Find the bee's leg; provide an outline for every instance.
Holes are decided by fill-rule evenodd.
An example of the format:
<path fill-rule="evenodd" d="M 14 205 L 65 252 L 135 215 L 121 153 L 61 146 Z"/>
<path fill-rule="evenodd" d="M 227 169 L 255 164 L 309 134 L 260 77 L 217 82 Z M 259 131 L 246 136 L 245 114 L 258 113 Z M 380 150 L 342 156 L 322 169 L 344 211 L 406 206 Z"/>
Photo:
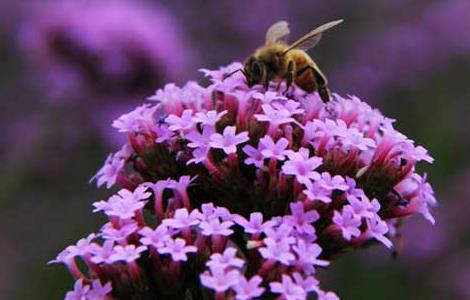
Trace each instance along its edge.
<path fill-rule="evenodd" d="M 229 73 L 223 74 L 223 76 L 222 81 L 223 81 L 228 78 L 232 76 L 233 75 L 238 72 L 242 72 L 243 76 L 244 74 L 246 78 L 246 74 L 244 70 L 242 69 L 238 69 L 234 71 Z"/>
<path fill-rule="evenodd" d="M 265 77 L 263 80 L 263 85 L 266 92 L 269 88 L 270 78 L 271 77 L 269 73 L 267 71 Z"/>
<path fill-rule="evenodd" d="M 292 85 L 294 77 L 294 71 L 293 73 L 294 65 L 294 61 L 290 60 L 288 64 L 286 76 L 286 88 L 284 92 L 284 94 L 286 94 Z"/>
<path fill-rule="evenodd" d="M 310 69 L 312 70 L 312 72 L 315 82 L 316 83 L 318 92 L 320 97 L 324 103 L 328 103 L 331 97 L 330 92 L 327 86 L 327 80 L 325 76 L 317 69 L 309 65 L 301 69 L 296 73 L 296 77 L 301 75 L 306 71 Z"/>
<path fill-rule="evenodd" d="M 260 84 L 261 82 L 263 85 L 266 92 L 269 89 L 269 85 L 272 79 L 274 74 L 269 69 L 265 69 L 265 71 L 261 79 L 261 80 Z"/>
<path fill-rule="evenodd" d="M 330 91 L 327 85 L 327 80 L 326 78 L 318 69 L 312 68 L 313 74 L 318 87 L 318 92 L 320 97 L 324 103 L 328 103 L 330 101 L 331 95 Z"/>

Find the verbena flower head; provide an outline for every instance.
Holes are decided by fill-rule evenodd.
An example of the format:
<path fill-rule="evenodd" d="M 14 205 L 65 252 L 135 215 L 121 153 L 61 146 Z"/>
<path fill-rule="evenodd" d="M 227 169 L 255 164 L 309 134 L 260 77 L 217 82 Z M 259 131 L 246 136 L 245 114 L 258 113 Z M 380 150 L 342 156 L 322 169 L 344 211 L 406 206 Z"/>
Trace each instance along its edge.
<path fill-rule="evenodd" d="M 421 161 L 433 162 L 426 150 L 393 128 L 393 121 L 357 98 L 334 95 L 330 103 L 324 104 L 316 94 L 308 94 L 294 87 L 284 96 L 272 84 L 267 91 L 257 86 L 250 88 L 245 84 L 243 76 L 237 74 L 222 81 L 223 74 L 241 67 L 238 62 L 217 71 L 203 70 L 213 83 L 206 88 L 192 82 L 181 88 L 170 84 L 161 89 L 144 105 L 114 121 L 115 127 L 128 137 L 128 143 L 116 153 L 109 156 L 104 166 L 95 176 L 98 185 L 119 186 L 120 190 L 106 201 L 95 202 L 95 212 L 104 212 L 109 221 L 97 235 L 92 235 L 67 248 L 53 262 L 65 263 L 77 281 L 72 296 L 91 293 L 97 280 L 104 286 L 110 282 L 113 290 L 101 289 L 113 297 L 123 299 L 135 297 L 183 299 L 189 295 L 194 299 L 248 299 L 257 298 L 306 299 L 314 296 L 320 299 L 338 299 L 333 292 L 323 291 L 316 275 L 317 269 L 329 267 L 332 257 L 348 250 L 379 242 L 392 248 L 397 221 L 408 215 L 420 214 L 434 223 L 429 207 L 437 204 L 426 176 L 416 173 L 415 164 Z M 77 267 L 79 258 L 89 267 L 86 273 Z"/>

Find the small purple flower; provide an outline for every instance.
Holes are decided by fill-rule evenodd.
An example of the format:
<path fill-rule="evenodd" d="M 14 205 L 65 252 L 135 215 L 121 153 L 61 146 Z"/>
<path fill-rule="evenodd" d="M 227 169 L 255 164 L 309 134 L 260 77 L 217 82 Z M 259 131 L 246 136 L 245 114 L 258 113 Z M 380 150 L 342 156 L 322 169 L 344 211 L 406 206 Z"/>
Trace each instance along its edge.
<path fill-rule="evenodd" d="M 102 246 L 99 245 L 95 243 L 90 246 L 90 253 L 92 253 L 91 261 L 96 264 L 104 263 L 108 264 L 113 262 L 110 258 L 110 257 L 114 252 L 114 241 L 112 240 L 105 240 Z"/>
<path fill-rule="evenodd" d="M 193 156 L 194 157 L 189 160 L 188 159 L 187 165 L 194 164 L 198 164 L 203 162 L 206 161 L 208 152 L 209 152 L 210 148 L 207 146 L 201 146 L 201 147 L 194 149 L 192 153 Z"/>
<path fill-rule="evenodd" d="M 272 293 L 280 294 L 287 300 L 302 300 L 306 299 L 306 293 L 304 289 L 300 286 L 294 283 L 290 276 L 282 274 L 282 282 L 270 282 L 270 288 Z"/>
<path fill-rule="evenodd" d="M 209 202 L 211 203 L 205 203 L 201 205 L 201 221 L 209 222 L 209 221 L 214 219 L 217 218 L 216 209 L 216 208 L 213 203 Z"/>
<path fill-rule="evenodd" d="M 223 207 L 219 206 L 215 208 L 214 216 L 218 217 L 223 221 L 228 221 L 233 222 L 235 216 L 232 214 L 231 214 L 229 210 L 225 207 Z"/>
<path fill-rule="evenodd" d="M 279 95 L 279 93 L 271 91 L 265 91 L 267 92 L 263 93 L 258 92 L 254 93 L 252 97 L 255 99 L 259 100 L 263 103 L 261 104 L 269 104 L 275 100 L 278 101 L 286 101 L 287 99 L 286 97 Z"/>
<path fill-rule="evenodd" d="M 309 144 L 313 145 L 317 152 L 321 148 L 330 149 L 335 142 L 335 138 L 339 136 L 345 136 L 347 130 L 347 126 L 343 122 L 339 124 L 335 121 L 328 119 L 324 120 L 314 119 L 313 121 L 309 121 L 304 125 L 304 131 L 303 144 Z"/>
<path fill-rule="evenodd" d="M 304 210 L 304 206 L 302 202 L 298 202 L 296 203 L 291 203 L 290 208 L 292 215 L 288 215 L 284 217 L 285 224 L 294 227 L 297 231 L 301 233 L 305 233 L 315 235 L 315 229 L 312 224 L 320 217 L 317 211 L 313 210 L 305 212 Z"/>
<path fill-rule="evenodd" d="M 140 201 L 149 198 L 151 194 L 150 192 L 146 192 L 147 188 L 146 186 L 139 186 L 132 192 L 126 189 L 122 189 L 118 191 L 118 195 L 111 196 L 108 200 L 108 205 L 100 203 L 98 207 L 94 204 L 97 209 L 104 209 L 105 214 L 109 216 L 114 216 L 118 217 L 123 220 L 129 219 L 135 217 L 135 212 L 142 209 L 145 205 L 147 201 Z"/>
<path fill-rule="evenodd" d="M 318 172 L 314 171 L 316 169 L 322 164 L 322 158 L 314 156 L 310 158 L 308 149 L 304 148 L 300 148 L 298 152 L 295 152 L 291 150 L 287 151 L 287 154 L 289 158 L 282 167 L 282 172 L 287 175 L 293 175 L 297 181 L 301 183 L 306 184 L 311 180 L 319 180 L 321 176 Z"/>
<path fill-rule="evenodd" d="M 199 218 L 200 213 L 198 210 L 194 210 L 189 214 L 186 208 L 180 208 L 182 209 L 177 209 L 174 213 L 174 214 L 173 218 L 163 220 L 163 225 L 177 229 L 180 229 L 185 228 L 199 224 L 199 222 L 200 216 Z"/>
<path fill-rule="evenodd" d="M 323 260 L 317 259 L 319 255 L 320 255 L 322 251 L 321 247 L 317 244 L 312 243 L 308 243 L 301 239 L 297 240 L 297 244 L 292 246 L 293 251 L 296 253 L 297 257 L 296 261 L 298 265 L 300 265 L 307 274 L 311 274 L 315 272 L 314 266 L 316 265 L 324 267 L 328 266 L 330 262 Z"/>
<path fill-rule="evenodd" d="M 200 123 L 204 126 L 215 127 L 216 123 L 228 112 L 227 110 L 221 111 L 223 112 L 218 113 L 214 110 L 206 112 L 197 112 L 193 118 L 194 123 Z"/>
<path fill-rule="evenodd" d="M 92 287 L 87 296 L 89 300 L 102 300 L 106 299 L 106 296 L 112 291 L 111 282 L 108 282 L 103 285 L 102 285 L 100 280 L 98 279 L 92 281 Z"/>
<path fill-rule="evenodd" d="M 365 138 L 363 134 L 356 128 L 349 128 L 347 132 L 345 137 L 341 140 L 342 144 L 347 148 L 345 149 L 351 149 L 351 147 L 356 148 L 360 150 L 365 151 L 370 148 L 374 148 L 376 147 L 376 143 L 373 139 L 369 138 Z"/>
<path fill-rule="evenodd" d="M 322 187 L 321 182 L 322 184 L 321 180 L 318 180 L 313 182 L 310 181 L 305 184 L 307 188 L 307 189 L 303 190 L 303 192 L 307 197 L 310 201 L 315 201 L 317 200 L 327 204 L 332 202 L 331 195 L 331 191 Z"/>
<path fill-rule="evenodd" d="M 316 131 L 315 136 L 324 136 L 324 135 L 332 137 L 346 137 L 347 135 L 348 129 L 346 124 L 343 120 L 339 119 L 335 120 L 328 119 L 322 120 L 316 119 L 312 122 L 314 126 Z"/>
<path fill-rule="evenodd" d="M 167 124 L 159 124 L 154 128 L 155 134 L 156 132 L 157 137 L 155 140 L 156 143 L 163 143 L 167 141 L 171 141 L 174 135 L 174 132 L 169 129 Z"/>
<path fill-rule="evenodd" d="M 273 105 L 274 106 L 277 108 L 281 109 L 283 108 L 287 110 L 292 115 L 300 114 L 304 113 L 305 110 L 301 108 L 299 108 L 300 106 L 300 102 L 292 100 L 287 100 L 285 104 L 283 105 L 278 105 L 278 102 L 274 102 Z"/>
<path fill-rule="evenodd" d="M 167 114 L 173 114 L 180 115 L 184 108 L 191 108 L 199 110 L 200 108 L 200 103 L 203 101 L 205 93 L 205 89 L 193 81 L 189 81 L 181 88 L 177 86 L 173 83 L 165 84 L 164 88 L 156 91 L 154 95 L 147 99 L 159 102 L 161 108 L 163 108 L 163 112 Z"/>
<path fill-rule="evenodd" d="M 262 107 L 264 114 L 255 114 L 254 116 L 258 121 L 263 122 L 269 122 L 273 128 L 283 124 L 288 123 L 294 122 L 296 120 L 292 117 L 292 113 L 281 104 L 277 102 L 274 102 L 270 104 L 263 104 Z"/>
<path fill-rule="evenodd" d="M 140 230 L 139 233 L 142 237 L 140 238 L 140 242 L 144 245 L 154 247 L 152 248 L 158 249 L 164 246 L 165 243 L 171 239 L 171 235 L 169 234 L 168 229 L 167 227 L 163 225 L 159 225 L 156 229 L 153 229 L 149 227 L 145 227 Z"/>
<path fill-rule="evenodd" d="M 217 253 L 211 254 L 210 259 L 206 264 L 210 268 L 217 265 L 225 269 L 231 267 L 235 267 L 239 268 L 243 267 L 244 263 L 245 263 L 243 259 L 236 257 L 237 250 L 235 248 L 229 247 L 224 250 L 223 254 Z"/>
<path fill-rule="evenodd" d="M 167 117 L 165 121 L 169 124 L 169 129 L 173 131 L 178 131 L 185 134 L 189 132 L 194 128 L 195 124 L 192 117 L 193 113 L 193 110 L 189 109 L 185 109 L 187 110 L 184 110 L 181 116 L 179 116 L 172 114 Z"/>
<path fill-rule="evenodd" d="M 259 275 L 254 275 L 249 281 L 243 276 L 239 276 L 238 282 L 234 285 L 232 287 L 236 294 L 235 299 L 240 300 L 247 300 L 259 297 L 262 295 L 265 289 L 259 285 L 262 283 L 262 279 Z"/>
<path fill-rule="evenodd" d="M 106 184 L 106 188 L 110 188 L 116 183 L 116 179 L 119 173 L 124 166 L 125 162 L 124 159 L 116 158 L 111 153 L 106 160 L 104 165 L 92 179 L 97 178 L 97 186 L 100 187 L 104 184 Z"/>
<path fill-rule="evenodd" d="M 264 233 L 265 233 L 267 238 L 279 243 L 284 242 L 288 244 L 292 244 L 295 243 L 295 238 L 291 235 L 293 231 L 293 230 L 292 226 L 290 226 L 284 223 L 283 222 L 280 226 L 276 228 L 269 226 L 264 229 Z M 281 222 L 282 222 L 282 218 L 280 218 Z"/>
<path fill-rule="evenodd" d="M 114 199 L 118 201 L 113 201 L 109 205 L 105 211 L 105 214 L 109 216 L 114 216 L 118 217 L 123 220 L 131 219 L 135 216 L 135 212 L 142 209 L 145 205 L 146 201 L 135 201 L 131 198 L 118 198 L 118 196 L 113 196 L 114 198 L 111 197 L 110 199 Z"/>
<path fill-rule="evenodd" d="M 95 202 L 92 204 L 94 208 L 93 211 L 94 213 L 103 211 L 104 212 L 105 212 L 110 209 L 111 209 L 112 204 L 119 201 L 119 197 L 117 195 L 113 195 L 106 201 L 102 200 Z"/>
<path fill-rule="evenodd" d="M 249 156 L 245 159 L 244 163 L 247 165 L 253 165 L 258 168 L 261 168 L 264 164 L 264 157 L 258 149 L 250 145 L 245 145 L 243 148 L 243 152 L 247 154 Z"/>
<path fill-rule="evenodd" d="M 47 264 L 51 264 L 62 263 L 68 266 L 71 261 L 73 261 L 73 256 L 70 256 L 70 254 L 68 250 L 66 249 L 64 249 L 53 259 L 47 262 Z"/>
<path fill-rule="evenodd" d="M 108 201 L 101 200 L 96 202 L 95 202 L 91 205 L 95 208 L 91 211 L 94 213 L 98 212 L 105 211 L 110 207 Z"/>
<path fill-rule="evenodd" d="M 381 220 L 379 216 L 375 216 L 373 217 L 366 220 L 366 221 L 368 228 L 368 234 L 382 243 L 388 248 L 392 248 L 393 244 L 386 236 L 385 238 L 385 234 L 389 232 L 389 229 L 387 224 L 385 221 Z"/>
<path fill-rule="evenodd" d="M 143 246 L 128 245 L 122 246 L 117 244 L 114 248 L 114 253 L 110 256 L 110 260 L 115 262 L 120 261 L 125 261 L 128 263 L 136 261 L 140 256 L 141 253 L 147 250 L 147 247 Z"/>
<path fill-rule="evenodd" d="M 192 153 L 194 157 L 188 161 L 187 164 L 199 163 L 203 162 L 207 159 L 207 155 L 210 149 L 209 144 L 211 135 L 215 133 L 215 128 L 209 126 L 205 126 L 202 129 L 202 135 L 198 130 L 193 130 L 186 135 L 186 137 L 189 141 L 188 146 L 194 149 Z"/>
<path fill-rule="evenodd" d="M 235 222 L 239 225 L 243 227 L 245 233 L 256 234 L 261 232 L 267 227 L 272 225 L 272 222 L 270 221 L 263 223 L 263 217 L 262 213 L 258 212 L 254 212 L 250 214 L 250 218 L 248 222 L 244 217 L 240 215 L 236 215 L 234 219 Z"/>
<path fill-rule="evenodd" d="M 202 129 L 202 134 L 197 131 L 198 130 L 193 130 L 186 135 L 186 137 L 189 141 L 188 146 L 194 149 L 205 149 L 209 150 L 209 146 L 210 140 L 211 135 L 215 133 L 215 129 L 211 127 L 207 126 Z"/>
<path fill-rule="evenodd" d="M 289 143 L 287 139 L 285 138 L 281 138 L 275 143 L 269 135 L 266 135 L 266 136 L 260 139 L 260 143 L 263 147 L 261 151 L 261 155 L 262 154 L 264 158 L 274 158 L 278 160 L 282 161 L 285 159 L 286 155 L 286 149 Z"/>
<path fill-rule="evenodd" d="M 65 300 L 81 300 L 88 299 L 88 298 L 90 287 L 89 285 L 83 285 L 83 279 L 80 279 L 75 282 L 74 286 L 74 290 L 72 291 L 67 292 L 66 297 L 65 295 Z"/>
<path fill-rule="evenodd" d="M 234 231 L 229 228 L 233 225 L 233 222 L 229 221 L 225 221 L 221 222 L 218 218 L 214 218 L 207 221 L 202 221 L 199 225 L 199 226 L 202 230 L 202 234 L 208 236 L 217 235 L 228 236 L 232 234 L 233 232 Z"/>
<path fill-rule="evenodd" d="M 370 218 L 374 216 L 380 209 L 380 205 L 378 201 L 374 199 L 373 198 L 372 203 L 364 193 L 360 196 L 348 195 L 347 198 L 348 202 L 352 208 L 355 215 L 366 218 Z"/>
<path fill-rule="evenodd" d="M 152 190 L 154 197 L 158 199 L 158 198 L 162 197 L 163 193 L 164 193 L 165 189 L 170 189 L 173 183 L 173 180 L 169 179 L 165 179 L 167 180 L 159 180 L 155 182 L 145 182 L 140 185 L 141 186 Z"/>
<path fill-rule="evenodd" d="M 320 186 L 325 189 L 331 191 L 335 190 L 346 191 L 350 188 L 349 187 L 346 183 L 344 178 L 340 175 L 336 175 L 332 177 L 330 173 L 328 172 L 322 172 L 321 177 Z"/>
<path fill-rule="evenodd" d="M 144 131 L 145 132 L 149 131 L 155 124 L 154 115 L 157 107 L 153 105 L 146 104 L 136 108 L 136 109 L 129 113 L 123 115 L 114 121 L 113 120 L 112 126 L 120 132 L 127 132 L 131 133 Z"/>
<path fill-rule="evenodd" d="M 434 191 L 432 187 L 427 181 L 427 176 L 426 172 L 423 176 L 417 175 L 419 174 L 414 174 L 413 178 L 418 181 L 418 194 L 419 196 L 426 205 L 435 206 L 437 205 L 437 201 L 434 195 Z M 424 216 L 434 224 L 434 219 L 429 213 L 429 216 Z"/>
<path fill-rule="evenodd" d="M 317 137 L 317 125 L 314 123 L 319 120 L 316 120 L 312 121 L 307 121 L 304 125 L 303 130 L 304 132 L 302 141 L 302 145 L 311 144 L 315 147 L 313 148 L 318 148 L 318 143 L 315 143 L 313 139 Z M 319 140 L 318 138 L 315 140 Z"/>
<path fill-rule="evenodd" d="M 425 161 L 429 163 L 433 163 L 434 159 L 429 155 L 427 150 L 423 147 L 421 146 L 417 146 L 415 147 L 411 141 L 410 143 L 406 143 L 402 146 L 403 150 L 409 157 L 415 161 L 421 161 L 421 160 Z"/>
<path fill-rule="evenodd" d="M 132 192 L 126 189 L 122 189 L 118 191 L 118 195 L 122 198 L 130 201 L 135 202 L 149 198 L 151 196 L 151 192 L 147 192 L 147 187 L 143 186 L 139 186 L 133 191 Z"/>
<path fill-rule="evenodd" d="M 131 222 L 131 223 L 126 224 L 117 229 L 113 227 L 110 223 L 105 224 L 101 230 L 101 234 L 103 238 L 114 241 L 120 243 L 125 240 L 132 234 L 137 231 L 138 227 L 136 223 L 135 222 Z"/>
<path fill-rule="evenodd" d="M 285 265 L 290 265 L 295 259 L 295 257 L 291 250 L 290 244 L 285 241 L 277 242 L 270 238 L 265 238 L 263 241 L 266 246 L 258 249 L 258 250 L 264 259 L 271 259 L 279 262 Z"/>
<path fill-rule="evenodd" d="M 158 248 L 157 251 L 161 254 L 170 254 L 172 258 L 173 261 L 187 261 L 188 257 L 187 258 L 187 253 L 193 253 L 197 252 L 197 248 L 194 246 L 187 246 L 185 240 L 180 238 L 176 238 L 175 240 L 171 239 L 170 239 L 165 242 L 165 246 L 161 248 Z"/>
<path fill-rule="evenodd" d="M 348 205 L 343 208 L 342 213 L 337 212 L 339 211 L 334 211 L 333 222 L 341 229 L 344 239 L 349 241 L 353 237 L 358 237 L 361 233 L 359 227 L 361 224 L 361 218 L 354 214 L 353 208 Z"/>
<path fill-rule="evenodd" d="M 236 153 L 238 144 L 241 144 L 249 140 L 248 132 L 243 132 L 236 134 L 236 126 L 228 126 L 224 128 L 223 134 L 215 133 L 210 136 L 211 141 L 209 145 L 213 148 L 222 149 L 227 154 Z"/>
<path fill-rule="evenodd" d="M 300 273 L 296 272 L 292 274 L 292 276 L 296 284 L 302 287 L 306 293 L 308 293 L 312 291 L 318 291 L 319 289 L 319 283 L 317 279 L 316 279 L 312 276 L 308 276 L 304 278 Z"/>
<path fill-rule="evenodd" d="M 200 275 L 201 284 L 204 286 L 217 292 L 224 292 L 237 284 L 241 275 L 240 275 L 239 271 L 235 270 L 230 270 L 226 272 L 222 266 L 215 265 L 210 268 L 210 273 L 207 271 Z"/>
<path fill-rule="evenodd" d="M 90 181 L 97 180 L 97 186 L 100 187 L 104 184 L 106 184 L 106 188 L 111 188 L 116 182 L 117 177 L 123 168 L 127 159 L 131 154 L 130 148 L 126 145 L 121 148 L 121 150 L 115 153 L 108 156 L 102 168 L 92 177 Z"/>
<path fill-rule="evenodd" d="M 348 195 L 352 195 L 356 197 L 362 197 L 364 194 L 364 190 L 356 187 L 356 181 L 353 179 L 349 177 L 346 177 L 345 179 L 347 184 L 349 188 L 347 192 Z"/>
<path fill-rule="evenodd" d="M 433 190 L 429 183 L 426 180 L 426 175 L 422 177 L 415 173 L 407 177 L 395 186 L 396 191 L 402 195 L 407 195 L 411 196 L 410 202 L 405 207 L 396 209 L 408 213 L 406 214 L 416 213 L 416 212 L 421 214 L 429 221 L 433 224 L 435 223 L 434 218 L 430 212 L 430 206 L 434 206 L 437 205 Z"/>
<path fill-rule="evenodd" d="M 90 234 L 85 238 L 80 239 L 76 244 L 77 245 L 72 245 L 67 247 L 66 250 L 68 252 L 68 256 L 71 257 L 79 256 L 83 256 L 89 253 L 90 252 L 91 242 L 96 236 L 97 235 L 93 233 L 91 234 Z"/>
<path fill-rule="evenodd" d="M 191 178 L 191 176 L 182 176 L 180 177 L 179 177 L 178 181 L 174 180 L 169 181 L 169 185 L 168 186 L 176 191 L 181 195 L 186 194 L 186 191 L 189 186 L 197 179 L 197 176 L 195 176 Z"/>

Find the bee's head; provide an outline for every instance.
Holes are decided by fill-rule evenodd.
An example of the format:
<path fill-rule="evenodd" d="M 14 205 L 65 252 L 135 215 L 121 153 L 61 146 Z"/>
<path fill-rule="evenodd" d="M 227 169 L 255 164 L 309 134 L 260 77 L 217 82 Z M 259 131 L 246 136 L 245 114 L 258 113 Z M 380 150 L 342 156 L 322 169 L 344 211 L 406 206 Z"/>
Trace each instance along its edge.
<path fill-rule="evenodd" d="M 261 60 L 257 59 L 254 57 L 249 57 L 251 58 L 247 59 L 244 65 L 244 71 L 245 73 L 248 86 L 252 86 L 256 84 L 263 83 L 266 79 L 266 67 L 265 63 Z"/>

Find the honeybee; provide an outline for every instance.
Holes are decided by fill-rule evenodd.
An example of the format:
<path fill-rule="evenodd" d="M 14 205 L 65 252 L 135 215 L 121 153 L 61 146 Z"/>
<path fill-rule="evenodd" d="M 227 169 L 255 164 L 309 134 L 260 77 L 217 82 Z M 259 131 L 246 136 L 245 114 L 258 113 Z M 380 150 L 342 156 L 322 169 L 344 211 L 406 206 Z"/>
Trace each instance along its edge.
<path fill-rule="evenodd" d="M 343 22 L 341 19 L 327 23 L 316 28 L 289 45 L 288 46 L 287 41 L 290 32 L 287 21 L 279 21 L 270 26 L 267 31 L 265 44 L 259 48 L 249 57 L 244 62 L 244 69 L 242 71 L 246 78 L 248 85 L 262 84 L 267 88 L 270 81 L 274 81 L 278 82 L 278 89 L 282 80 L 286 80 L 286 88 L 285 92 L 287 92 L 293 83 L 307 92 L 313 92 L 317 90 L 323 102 L 327 103 L 330 99 L 330 94 L 326 77 L 306 51 L 314 47 L 320 40 L 323 32 Z"/>

